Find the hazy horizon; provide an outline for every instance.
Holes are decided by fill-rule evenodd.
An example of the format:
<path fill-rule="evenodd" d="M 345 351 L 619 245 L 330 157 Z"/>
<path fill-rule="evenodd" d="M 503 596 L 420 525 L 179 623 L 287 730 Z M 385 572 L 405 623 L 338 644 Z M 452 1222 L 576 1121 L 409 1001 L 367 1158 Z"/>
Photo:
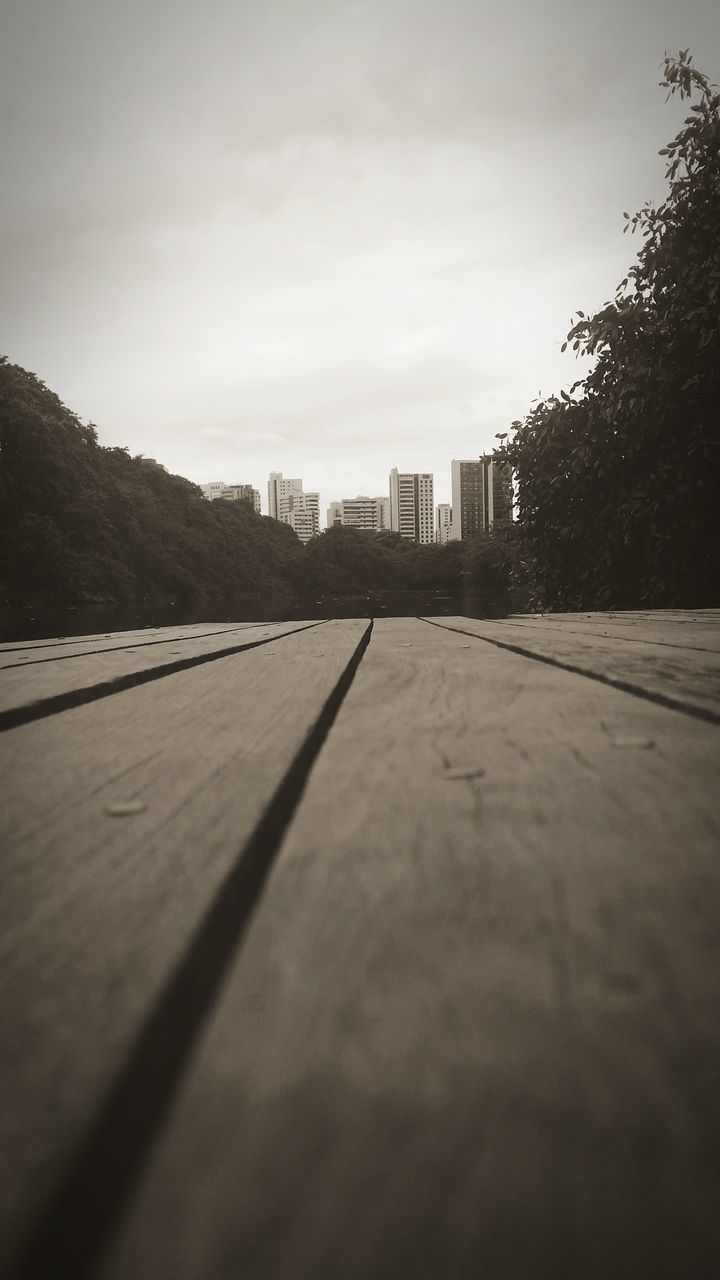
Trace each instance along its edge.
<path fill-rule="evenodd" d="M 536 396 L 569 387 L 584 368 L 560 349 L 575 310 L 592 310 L 609 298 L 638 251 L 639 241 L 623 234 L 623 212 L 663 198 L 665 161 L 658 153 L 689 109 L 659 89 L 663 54 L 689 46 L 699 69 L 720 80 L 720 28 L 715 0 L 532 4 L 522 0 L 495 9 L 469 0 L 269 1 L 263 5 L 212 0 L 201 10 L 183 0 L 113 6 L 105 0 L 10 0 L 3 9 L 0 91 L 4 120 L 2 353 L 35 373 L 76 413 L 97 425 L 102 444 L 124 445 L 195 481 L 253 484 L 267 510 L 267 476 L 276 469 L 321 493 L 321 523 L 330 500 L 386 492 L 389 469 L 433 471 L 436 503 L 450 499 L 450 460 L 483 453 Z"/>

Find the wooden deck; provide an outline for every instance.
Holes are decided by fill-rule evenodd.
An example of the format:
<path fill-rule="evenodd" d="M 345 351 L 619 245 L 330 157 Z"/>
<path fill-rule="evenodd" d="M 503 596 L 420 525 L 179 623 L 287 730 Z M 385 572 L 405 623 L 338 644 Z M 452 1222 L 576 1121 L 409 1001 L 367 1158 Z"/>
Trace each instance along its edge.
<path fill-rule="evenodd" d="M 0 734 L 3 810 L 0 1264 L 13 1280 L 520 1280 L 662 1277 L 711 1279 L 720 1269 L 720 610 L 513 617 L 500 623 L 455 617 L 196 626 L 0 646 Z"/>

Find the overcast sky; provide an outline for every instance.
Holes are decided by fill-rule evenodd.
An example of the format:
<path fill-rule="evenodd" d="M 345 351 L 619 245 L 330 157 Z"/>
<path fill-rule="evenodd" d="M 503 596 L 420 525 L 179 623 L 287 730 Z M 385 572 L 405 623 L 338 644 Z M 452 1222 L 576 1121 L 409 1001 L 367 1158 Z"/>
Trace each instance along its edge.
<path fill-rule="evenodd" d="M 451 457 L 477 457 L 537 397 L 570 386 L 582 368 L 559 349 L 576 308 L 591 310 L 609 298 L 637 252 L 638 242 L 622 234 L 623 212 L 664 196 L 664 160 L 657 155 L 687 111 L 658 88 L 663 53 L 689 45 L 699 68 L 720 81 L 720 8 L 713 0 L 326 0 L 1 0 L 0 91 L 2 198 L 0 352 L 39 375 L 82 419 L 97 423 L 101 443 L 126 445 L 197 481 L 251 482 L 260 489 L 266 511 L 268 471 L 278 469 L 321 491 L 321 512 L 332 498 L 387 492 L 388 469 L 434 471 L 437 501 L 449 500 Z"/>

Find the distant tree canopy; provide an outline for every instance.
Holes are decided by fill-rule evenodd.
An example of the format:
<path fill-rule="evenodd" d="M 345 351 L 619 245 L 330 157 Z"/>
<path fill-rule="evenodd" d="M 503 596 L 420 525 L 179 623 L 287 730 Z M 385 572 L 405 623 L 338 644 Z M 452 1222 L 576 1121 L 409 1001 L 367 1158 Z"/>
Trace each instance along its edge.
<path fill-rule="evenodd" d="M 665 59 L 663 84 L 671 94 L 698 98 L 677 137 L 659 153 L 667 156 L 668 195 L 659 209 L 648 205 L 625 222 L 645 238 L 637 260 L 609 303 L 591 317 L 579 312 L 564 345 L 596 358 L 593 370 L 570 390 L 540 402 L 523 421 L 514 423 L 514 437 L 498 453 L 514 467 L 521 554 L 528 564 L 537 602 L 548 608 L 712 605 L 720 598 L 720 543 L 717 512 L 720 485 L 720 93 L 693 66 L 687 50 Z"/>
<path fill-rule="evenodd" d="M 101 448 L 94 427 L 82 424 L 34 375 L 0 358 L 0 592 L 8 601 L 88 601 L 272 590 L 292 583 L 302 550 L 290 528 L 257 515 L 243 502 L 207 501 L 197 486 L 122 448 Z"/>
<path fill-rule="evenodd" d="M 303 582 L 308 589 L 344 592 L 379 590 L 458 587 L 462 569 L 462 546 L 457 542 L 446 546 L 417 544 L 393 532 L 370 532 L 337 525 L 307 544 L 302 571 Z"/>

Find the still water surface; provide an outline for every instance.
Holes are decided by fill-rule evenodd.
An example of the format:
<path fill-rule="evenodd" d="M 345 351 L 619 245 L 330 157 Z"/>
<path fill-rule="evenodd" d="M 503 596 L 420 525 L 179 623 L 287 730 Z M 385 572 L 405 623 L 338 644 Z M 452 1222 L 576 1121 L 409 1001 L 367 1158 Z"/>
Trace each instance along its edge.
<path fill-rule="evenodd" d="M 504 609 L 475 592 L 405 591 L 400 592 L 376 592 L 369 595 L 294 598 L 287 596 L 250 596 L 227 598 L 200 598 L 184 602 L 165 599 L 152 602 L 129 602 L 112 605 L 91 605 L 72 608 L 0 608 L 0 641 L 7 642 L 92 634 L 198 623 L 261 622 L 353 617 L 464 615 L 470 617 L 503 617 Z"/>

